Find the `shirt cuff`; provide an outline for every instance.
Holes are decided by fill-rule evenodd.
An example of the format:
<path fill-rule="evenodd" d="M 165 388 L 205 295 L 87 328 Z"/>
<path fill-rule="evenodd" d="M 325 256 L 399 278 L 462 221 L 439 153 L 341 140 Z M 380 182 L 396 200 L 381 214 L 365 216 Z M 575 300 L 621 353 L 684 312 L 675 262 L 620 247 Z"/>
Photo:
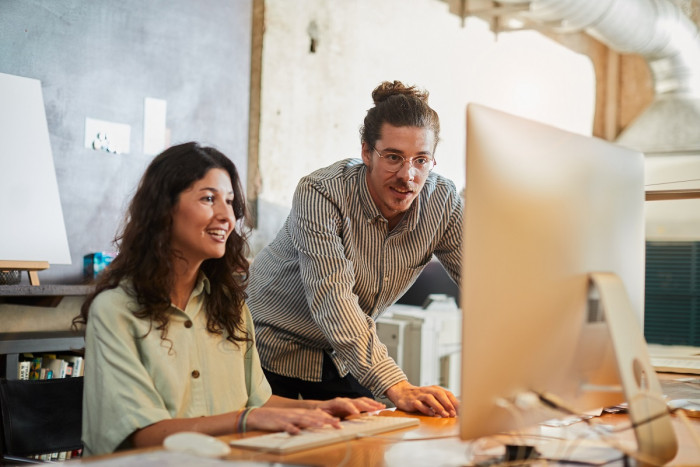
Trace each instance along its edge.
<path fill-rule="evenodd" d="M 381 397 L 392 386 L 407 379 L 406 375 L 396 363 L 390 358 L 380 364 L 372 368 L 370 372 L 366 374 L 360 383 L 371 391 L 375 397 Z"/>

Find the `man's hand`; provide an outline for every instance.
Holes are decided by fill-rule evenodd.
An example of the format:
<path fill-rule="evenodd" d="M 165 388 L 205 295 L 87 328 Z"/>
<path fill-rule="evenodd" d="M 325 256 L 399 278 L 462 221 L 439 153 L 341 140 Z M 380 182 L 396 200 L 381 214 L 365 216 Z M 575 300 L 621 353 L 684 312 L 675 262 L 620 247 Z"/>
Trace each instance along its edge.
<path fill-rule="evenodd" d="M 421 387 L 415 386 L 406 381 L 402 381 L 390 387 L 385 393 L 388 398 L 395 404 L 398 409 L 409 412 L 417 411 L 426 415 L 444 417 L 455 417 L 457 414 L 459 403 L 454 395 L 449 391 L 439 386 L 431 386 Z"/>

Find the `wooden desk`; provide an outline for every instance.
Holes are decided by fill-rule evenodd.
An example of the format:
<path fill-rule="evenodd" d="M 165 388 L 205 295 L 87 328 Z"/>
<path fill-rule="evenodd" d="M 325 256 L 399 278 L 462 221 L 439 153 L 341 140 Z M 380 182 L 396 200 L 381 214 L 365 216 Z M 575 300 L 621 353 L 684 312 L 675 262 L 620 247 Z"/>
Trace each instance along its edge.
<path fill-rule="evenodd" d="M 380 415 L 389 416 L 408 416 L 421 418 L 421 425 L 417 428 L 391 432 L 371 438 L 333 445 L 283 456 L 264 454 L 250 450 L 232 449 L 229 459 L 302 465 L 363 467 L 372 466 L 397 466 L 402 467 L 440 465 L 460 466 L 469 464 L 472 460 L 472 455 L 484 447 L 506 441 L 505 437 L 484 439 L 477 442 L 462 441 L 459 437 L 458 419 L 444 419 L 427 417 L 400 412 L 384 411 Z M 674 416 L 673 421 L 679 444 L 679 450 L 676 457 L 669 465 L 683 466 L 700 465 L 700 446 L 694 443 L 691 435 L 681 420 Z M 598 422 L 619 427 L 626 426 L 628 419 L 626 415 L 606 415 L 599 418 Z M 630 430 L 622 434 L 616 435 L 616 439 L 634 444 L 634 435 Z M 700 436 L 700 419 L 690 419 L 697 436 Z M 227 441 L 238 437 L 238 435 L 221 437 Z"/>
<path fill-rule="evenodd" d="M 381 416 L 399 417 L 406 416 L 421 418 L 421 425 L 417 428 L 386 433 L 375 437 L 340 443 L 284 456 L 274 455 L 241 449 L 232 449 L 226 460 L 232 460 L 289 465 L 364 467 L 394 466 L 403 467 L 440 465 L 445 466 L 468 466 L 472 459 L 472 453 L 489 445 L 504 441 L 505 437 L 483 439 L 473 442 L 459 440 L 457 419 L 433 418 L 389 410 L 380 412 Z M 677 417 L 672 417 L 679 444 L 678 455 L 668 466 L 700 466 L 700 447 L 694 443 L 691 434 Z M 125 452 L 108 456 L 84 459 L 82 462 L 99 466 L 103 460 L 107 464 L 118 459 L 125 464 L 138 464 L 140 455 L 159 452 L 159 448 L 152 448 Z M 625 415 L 606 415 L 597 419 L 599 423 L 620 427 L 626 425 L 628 420 Z M 616 436 L 617 440 L 633 443 L 633 435 L 630 430 Z M 696 436 L 700 436 L 700 418 L 690 419 Z M 185 459 L 180 463 L 170 458 L 167 464 L 173 466 L 186 465 L 192 459 Z M 221 436 L 224 441 L 235 439 L 241 435 Z M 532 435 L 537 430 L 529 430 Z M 549 461 L 548 465 L 557 465 Z"/>
<path fill-rule="evenodd" d="M 458 438 L 458 424 L 456 418 L 444 419 L 427 417 L 397 411 L 388 410 L 380 412 L 381 416 L 400 417 L 410 416 L 422 419 L 420 427 L 390 432 L 371 437 L 290 454 L 284 456 L 267 454 L 244 449 L 232 449 L 229 459 L 233 459 L 298 465 L 362 467 L 373 466 L 401 466 L 436 465 L 436 455 L 441 459 L 454 455 L 443 450 L 442 445 L 446 444 L 455 447 L 463 453 L 464 449 Z M 222 439 L 228 440 L 240 437 L 240 435 L 223 436 Z M 426 441 L 416 441 L 420 438 Z M 437 453 L 432 450 L 438 449 Z"/>

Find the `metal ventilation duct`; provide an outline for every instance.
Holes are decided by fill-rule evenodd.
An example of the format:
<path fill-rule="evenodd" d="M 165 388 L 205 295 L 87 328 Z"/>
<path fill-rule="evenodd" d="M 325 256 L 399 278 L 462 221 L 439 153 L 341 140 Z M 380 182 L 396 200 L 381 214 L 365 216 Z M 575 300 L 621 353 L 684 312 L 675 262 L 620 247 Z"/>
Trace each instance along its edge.
<path fill-rule="evenodd" d="M 653 75 L 655 90 L 655 96 L 651 105 L 619 135 L 617 143 L 645 152 L 647 155 L 668 154 L 700 155 L 700 40 L 697 26 L 670 0 L 501 0 L 501 4 L 529 4 L 528 17 L 539 22 L 561 24 L 567 27 L 583 30 L 617 52 L 639 54 L 645 58 Z"/>

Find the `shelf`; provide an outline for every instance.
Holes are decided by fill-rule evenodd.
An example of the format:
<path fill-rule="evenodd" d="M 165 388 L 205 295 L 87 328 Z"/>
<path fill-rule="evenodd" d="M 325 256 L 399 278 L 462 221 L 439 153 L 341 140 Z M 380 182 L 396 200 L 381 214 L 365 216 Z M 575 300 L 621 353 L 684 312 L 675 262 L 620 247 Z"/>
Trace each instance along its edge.
<path fill-rule="evenodd" d="M 65 351 L 72 350 L 81 350 L 84 346 L 84 334 L 80 332 L 66 331 L 48 331 L 44 332 L 26 332 L 0 333 L 0 355 L 5 354 L 27 353 L 38 352 L 45 352 L 61 350 Z"/>
<path fill-rule="evenodd" d="M 86 295 L 91 291 L 93 287 L 89 285 L 8 285 L 0 285 L 0 296 L 73 296 Z"/>
<path fill-rule="evenodd" d="M 700 189 L 680 189 L 676 190 L 652 190 L 646 191 L 645 197 L 646 201 L 669 200 L 692 199 L 696 199 L 700 198 Z"/>
<path fill-rule="evenodd" d="M 9 303 L 22 305 L 41 306 L 56 307 L 64 296 L 84 296 L 88 294 L 93 290 L 93 286 L 89 285 L 0 285 L 0 303 Z"/>
<path fill-rule="evenodd" d="M 54 352 L 60 353 L 73 352 L 80 352 L 85 346 L 84 334 L 80 332 L 66 331 L 49 331 L 45 332 L 26 332 L 0 333 L 0 376 L 10 379 L 16 379 L 20 354 L 31 353 Z"/>

